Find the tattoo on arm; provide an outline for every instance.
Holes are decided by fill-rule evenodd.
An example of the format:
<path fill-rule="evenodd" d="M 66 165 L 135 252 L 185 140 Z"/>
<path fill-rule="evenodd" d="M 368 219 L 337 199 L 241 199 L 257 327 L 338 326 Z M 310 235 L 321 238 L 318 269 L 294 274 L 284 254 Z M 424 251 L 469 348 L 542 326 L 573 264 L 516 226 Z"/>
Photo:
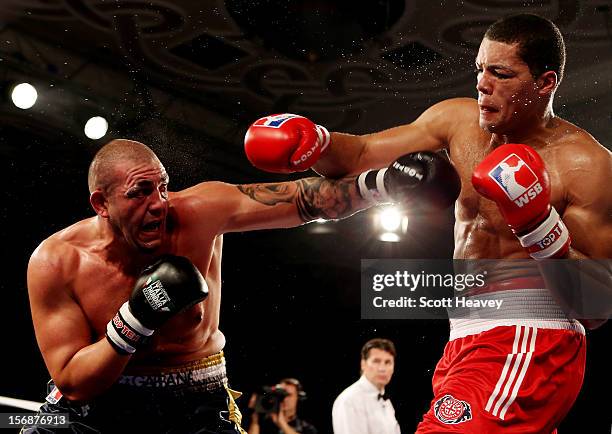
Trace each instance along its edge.
<path fill-rule="evenodd" d="M 296 192 L 294 183 L 288 182 L 286 183 L 251 184 L 249 185 L 237 185 L 237 188 L 244 194 L 256 201 L 266 205 L 273 206 L 279 203 L 283 202 L 292 203 Z"/>
<path fill-rule="evenodd" d="M 238 185 L 237 187 L 243 194 L 247 195 L 252 199 L 268 206 L 273 206 L 279 203 L 295 203 L 297 210 L 302 221 L 307 222 L 318 218 L 331 219 L 337 219 L 349 216 L 357 211 L 366 207 L 365 203 L 360 197 L 356 190 L 354 177 L 335 180 L 318 177 L 313 177 L 291 182 L 264 184 Z"/>

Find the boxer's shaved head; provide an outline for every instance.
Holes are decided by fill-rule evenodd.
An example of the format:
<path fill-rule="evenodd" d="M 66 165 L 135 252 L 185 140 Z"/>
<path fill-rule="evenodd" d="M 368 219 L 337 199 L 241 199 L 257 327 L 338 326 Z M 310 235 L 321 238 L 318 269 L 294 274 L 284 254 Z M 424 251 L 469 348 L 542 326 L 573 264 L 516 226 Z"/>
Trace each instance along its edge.
<path fill-rule="evenodd" d="M 88 178 L 89 194 L 99 189 L 105 193 L 107 193 L 114 179 L 115 173 L 115 168 L 119 162 L 147 163 L 152 161 L 161 165 L 159 159 L 151 149 L 142 143 L 136 141 L 124 139 L 114 139 L 102 147 L 95 155 L 89 167 Z"/>

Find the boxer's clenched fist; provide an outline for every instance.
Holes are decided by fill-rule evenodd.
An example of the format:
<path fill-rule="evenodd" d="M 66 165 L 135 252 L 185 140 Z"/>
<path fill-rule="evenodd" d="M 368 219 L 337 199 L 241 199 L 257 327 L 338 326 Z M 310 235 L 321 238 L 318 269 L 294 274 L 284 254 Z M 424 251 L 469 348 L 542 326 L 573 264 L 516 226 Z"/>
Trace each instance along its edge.
<path fill-rule="evenodd" d="M 506 144 L 497 148 L 483 159 L 473 172 L 472 183 L 480 194 L 496 203 L 506 222 L 532 257 L 538 259 L 563 256 L 569 249 L 571 241 L 568 230 L 554 208 L 550 205 L 551 193 L 550 181 L 543 160 L 535 150 L 525 144 Z"/>
<path fill-rule="evenodd" d="M 251 125 L 245 134 L 245 152 L 249 160 L 255 167 L 269 172 L 288 173 L 307 170 L 314 165 L 331 140 L 329 133 L 324 127 L 315 124 L 305 117 L 293 114 L 278 114 L 260 118 Z"/>
<path fill-rule="evenodd" d="M 365 171 L 357 177 L 357 184 L 360 195 L 365 199 L 380 202 L 399 202 L 411 208 L 424 211 L 444 209 L 454 203 L 458 196 L 461 188 L 460 177 L 450 162 L 442 155 L 432 152 L 417 152 L 401 156 L 386 169 Z"/>
<path fill-rule="evenodd" d="M 144 269 L 136 283 L 129 300 L 123 304 L 112 320 L 108 323 L 106 337 L 113 347 L 121 354 L 130 354 L 143 345 L 156 329 L 173 316 L 203 300 L 208 296 L 208 287 L 203 277 L 197 268 L 185 257 L 166 255 L 153 264 Z"/>

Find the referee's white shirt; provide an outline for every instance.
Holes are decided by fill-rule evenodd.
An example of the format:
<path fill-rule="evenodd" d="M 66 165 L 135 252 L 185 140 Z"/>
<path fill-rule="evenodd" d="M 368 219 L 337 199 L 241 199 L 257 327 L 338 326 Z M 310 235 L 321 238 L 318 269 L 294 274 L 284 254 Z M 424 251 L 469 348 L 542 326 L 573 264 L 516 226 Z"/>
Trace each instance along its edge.
<path fill-rule="evenodd" d="M 363 374 L 359 380 L 347 388 L 338 396 L 333 405 L 332 416 L 334 434 L 401 434 L 399 425 L 395 417 L 395 412 L 390 400 L 378 399 L 380 391 Z"/>

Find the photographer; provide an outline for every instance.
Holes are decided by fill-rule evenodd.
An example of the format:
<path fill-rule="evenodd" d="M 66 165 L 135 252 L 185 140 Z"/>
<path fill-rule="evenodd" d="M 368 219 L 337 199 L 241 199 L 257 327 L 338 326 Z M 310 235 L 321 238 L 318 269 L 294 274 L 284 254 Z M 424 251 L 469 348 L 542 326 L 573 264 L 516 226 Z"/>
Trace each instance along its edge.
<path fill-rule="evenodd" d="M 297 379 L 291 378 L 284 378 L 278 385 L 264 389 L 264 393 L 260 396 L 256 395 L 251 399 L 254 410 L 248 430 L 248 434 L 317 434 L 316 428 L 298 417 L 297 412 L 298 401 L 306 396 L 302 389 L 301 383 Z"/>

